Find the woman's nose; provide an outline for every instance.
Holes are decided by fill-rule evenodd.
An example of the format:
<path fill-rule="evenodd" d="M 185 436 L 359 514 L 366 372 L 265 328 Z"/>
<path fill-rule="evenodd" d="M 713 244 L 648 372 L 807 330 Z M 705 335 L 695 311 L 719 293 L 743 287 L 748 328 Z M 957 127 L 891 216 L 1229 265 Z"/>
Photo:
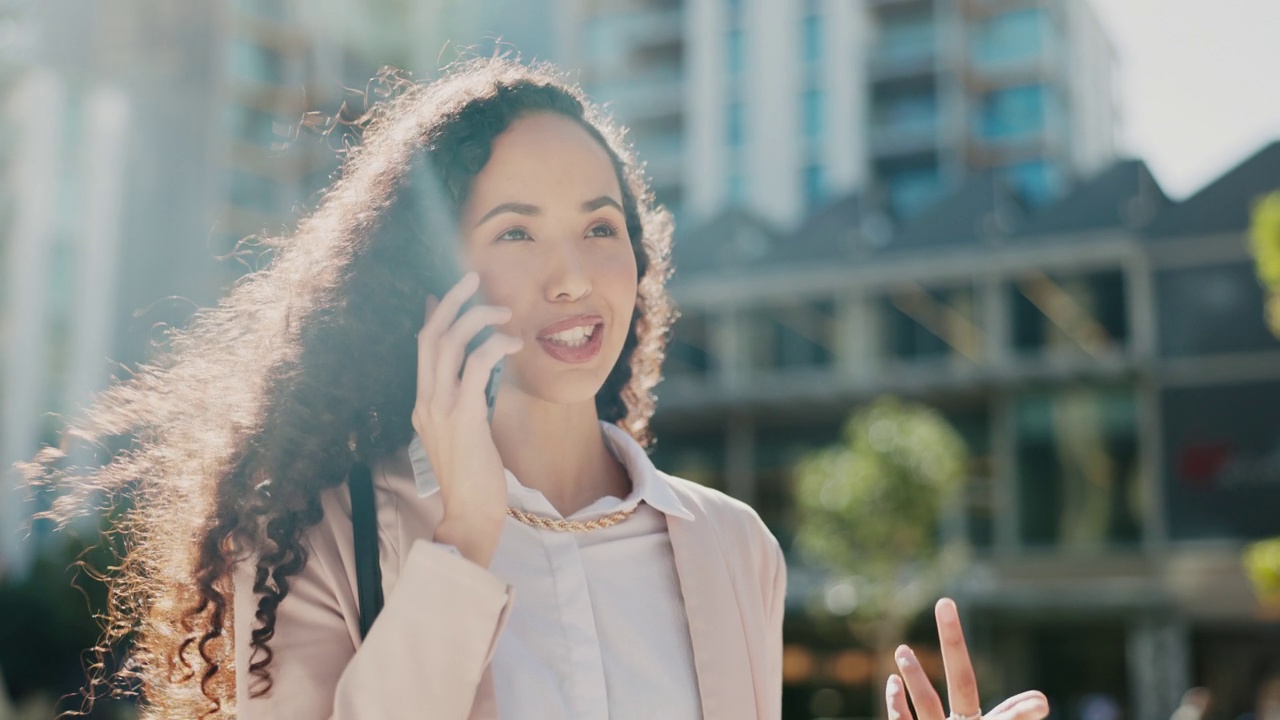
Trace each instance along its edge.
<path fill-rule="evenodd" d="M 550 300 L 559 301 L 574 301 L 586 296 L 591 290 L 591 282 L 588 264 L 578 251 L 571 249 L 565 249 L 556 253 L 550 264 L 547 280 L 547 295 Z"/>

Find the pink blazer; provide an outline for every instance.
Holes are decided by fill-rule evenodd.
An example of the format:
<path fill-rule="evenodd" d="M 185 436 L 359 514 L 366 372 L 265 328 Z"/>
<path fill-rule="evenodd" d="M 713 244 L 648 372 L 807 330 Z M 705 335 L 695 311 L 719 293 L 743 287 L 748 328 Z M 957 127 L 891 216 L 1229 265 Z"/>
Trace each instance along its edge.
<path fill-rule="evenodd" d="M 250 699 L 249 640 L 257 605 L 252 589 L 252 563 L 241 563 L 235 573 L 234 625 L 238 716 L 244 720 L 285 717 L 297 720 L 367 718 L 489 719 L 497 717 L 490 661 L 516 592 L 490 571 L 430 543 L 444 510 L 439 493 L 419 499 L 406 448 L 401 453 L 373 465 L 385 606 L 363 643 L 360 638 L 350 503 L 345 485 L 324 493 L 324 519 L 303 538 L 309 555 L 303 570 L 289 581 L 289 592 L 278 608 L 271 666 L 273 688 L 266 696 Z M 691 637 L 703 714 L 705 720 L 775 720 L 781 716 L 781 658 L 786 569 L 778 543 L 748 505 L 693 482 L 662 474 L 694 519 L 666 518 Z M 408 503 L 418 503 L 412 513 L 399 511 Z"/>

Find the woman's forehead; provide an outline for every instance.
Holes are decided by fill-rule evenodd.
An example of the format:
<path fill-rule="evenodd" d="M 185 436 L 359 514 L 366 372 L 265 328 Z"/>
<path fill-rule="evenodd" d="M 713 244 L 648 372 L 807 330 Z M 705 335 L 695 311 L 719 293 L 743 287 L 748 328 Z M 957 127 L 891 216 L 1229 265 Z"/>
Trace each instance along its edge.
<path fill-rule="evenodd" d="M 585 201 L 605 194 L 621 202 L 617 173 L 608 152 L 592 135 L 575 120 L 553 113 L 540 113 L 516 119 L 494 142 L 489 159 L 474 181 L 463 215 L 472 219 L 480 217 L 490 207 L 499 203 L 516 202 L 536 205 L 571 204 L 576 207 Z"/>

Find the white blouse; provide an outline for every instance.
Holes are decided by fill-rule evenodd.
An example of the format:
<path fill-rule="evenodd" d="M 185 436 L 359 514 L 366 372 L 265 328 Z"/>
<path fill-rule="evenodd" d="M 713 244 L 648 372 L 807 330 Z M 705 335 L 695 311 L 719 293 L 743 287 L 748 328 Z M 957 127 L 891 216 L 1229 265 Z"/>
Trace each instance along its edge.
<path fill-rule="evenodd" d="M 688 626 L 666 522 L 667 515 L 693 519 L 652 464 L 644 449 L 627 433 L 609 422 L 599 423 L 607 447 L 625 467 L 634 486 L 626 498 L 605 496 L 566 519 L 586 520 L 638 505 L 636 513 L 614 526 L 581 534 L 538 529 L 507 517 L 489 570 L 515 589 L 509 619 L 500 636 L 491 662 L 500 718 L 557 718 L 625 720 L 629 718 L 701 719 L 700 700 Z M 541 492 L 524 486 L 506 470 L 510 505 L 548 518 L 562 517 Z M 416 434 L 408 447 L 420 498 L 440 491 L 425 450 Z"/>

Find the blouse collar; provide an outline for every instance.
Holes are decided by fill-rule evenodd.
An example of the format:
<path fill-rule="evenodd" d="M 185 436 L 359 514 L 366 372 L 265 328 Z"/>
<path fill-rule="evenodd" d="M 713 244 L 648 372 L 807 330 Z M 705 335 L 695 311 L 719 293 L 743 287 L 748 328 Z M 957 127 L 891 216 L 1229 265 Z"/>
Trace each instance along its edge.
<path fill-rule="evenodd" d="M 632 483 L 632 490 L 625 499 L 607 495 L 575 513 L 572 517 L 617 511 L 634 507 L 642 501 L 665 514 L 692 521 L 695 517 L 683 505 L 642 447 L 624 430 L 612 423 L 598 421 L 607 447 L 626 469 Z M 424 447 L 415 431 L 407 449 L 414 473 L 418 497 L 427 497 L 440 489 Z M 509 469 L 504 468 L 510 501 L 525 510 L 558 516 L 559 514 L 541 492 L 522 485 Z"/>

